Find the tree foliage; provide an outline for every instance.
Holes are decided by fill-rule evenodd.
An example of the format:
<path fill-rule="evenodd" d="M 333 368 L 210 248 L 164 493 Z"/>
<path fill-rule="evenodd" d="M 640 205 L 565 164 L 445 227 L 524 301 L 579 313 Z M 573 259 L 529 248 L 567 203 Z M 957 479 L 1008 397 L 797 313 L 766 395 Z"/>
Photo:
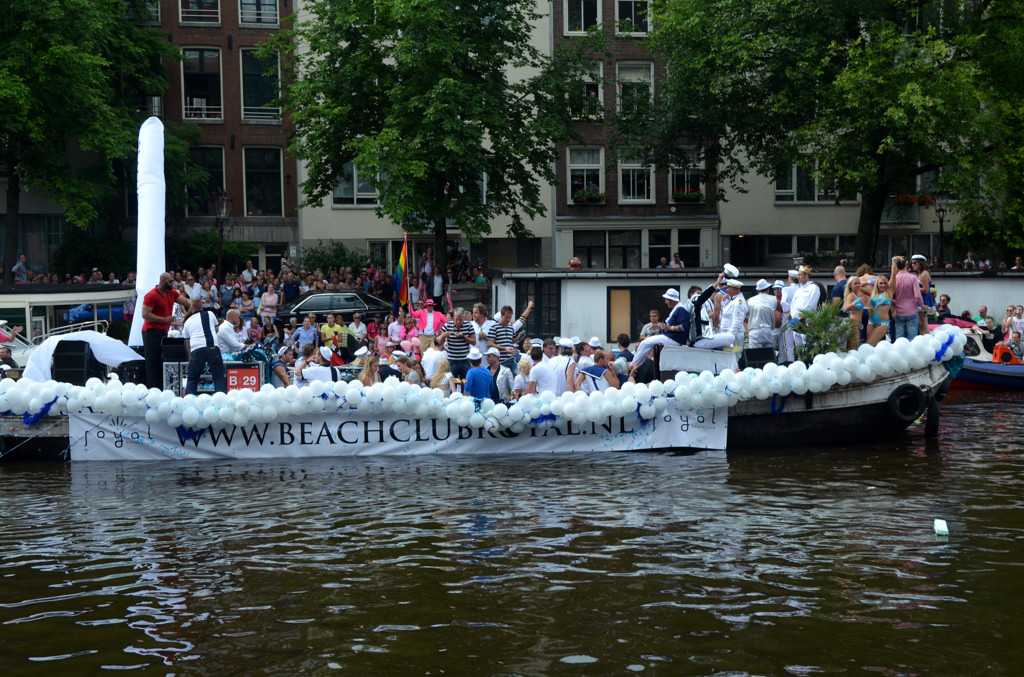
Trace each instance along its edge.
<path fill-rule="evenodd" d="M 166 90 L 166 75 L 161 58 L 176 55 L 176 49 L 155 30 L 137 25 L 130 17 L 148 16 L 144 0 L 40 0 L 9 3 L 0 14 L 0 32 L 4 37 L 4 49 L 0 56 L 0 166 L 8 181 L 6 247 L 7 271 L 17 253 L 21 190 L 28 188 L 65 208 L 68 221 L 83 227 L 102 213 L 103 207 L 116 200 L 115 191 L 122 183 L 115 166 L 116 160 L 134 157 L 139 120 L 136 112 L 144 96 Z"/>
<path fill-rule="evenodd" d="M 331 194 L 339 177 L 351 178 L 347 163 L 353 163 L 360 175 L 374 180 L 379 193 L 378 214 L 413 232 L 434 231 L 438 267 L 443 267 L 447 224 L 456 225 L 469 240 L 478 242 L 498 219 L 515 238 L 531 236 L 522 218 L 545 214 L 544 187 L 556 180 L 554 143 L 571 139 L 568 99 L 585 93 L 580 66 L 591 43 L 584 39 L 548 58 L 532 43 L 533 27 L 539 20 L 533 0 L 483 0 L 468 3 L 460 0 L 354 0 L 350 2 L 308 1 L 294 31 L 282 32 L 276 43 L 285 74 L 281 104 L 290 111 L 294 132 L 293 154 L 306 163 L 308 177 L 303 186 L 307 206 L 319 204 Z M 290 51 L 297 43 L 309 49 Z M 486 196 L 480 189 L 486 175 Z"/>
<path fill-rule="evenodd" d="M 1005 126 L 1013 121 L 999 110 L 1006 97 L 985 74 L 985 58 L 995 49 L 990 34 L 993 23 L 1020 25 L 1019 0 L 988 0 L 972 3 L 893 0 L 847 0 L 824 3 L 808 0 L 655 0 L 651 13 L 659 19 L 650 37 L 652 48 L 669 60 L 666 83 L 644 122 L 621 128 L 619 142 L 627 152 L 669 166 L 684 145 L 703 148 L 721 200 L 727 188 L 743 190 L 742 176 L 751 169 L 773 178 L 796 163 L 813 170 L 818 181 L 837 194 L 859 192 L 862 200 L 855 260 L 873 261 L 881 216 L 891 195 L 915 190 L 920 176 L 942 171 L 936 189 L 944 190 L 966 207 L 980 202 L 976 187 L 980 169 L 993 167 L 992 145 L 1002 143 Z M 1018 44 L 1013 58 L 1001 54 L 1003 74 L 1024 71 Z"/>

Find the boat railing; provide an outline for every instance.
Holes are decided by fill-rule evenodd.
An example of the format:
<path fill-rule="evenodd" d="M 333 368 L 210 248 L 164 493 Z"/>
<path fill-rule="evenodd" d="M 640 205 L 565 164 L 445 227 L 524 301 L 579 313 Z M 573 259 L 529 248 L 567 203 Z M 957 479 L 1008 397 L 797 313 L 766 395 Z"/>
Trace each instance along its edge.
<path fill-rule="evenodd" d="M 109 327 L 109 322 L 104 319 L 95 319 L 57 327 L 42 335 L 37 337 L 31 337 L 32 344 L 39 345 L 48 338 L 75 332 L 90 330 L 105 334 Z"/>

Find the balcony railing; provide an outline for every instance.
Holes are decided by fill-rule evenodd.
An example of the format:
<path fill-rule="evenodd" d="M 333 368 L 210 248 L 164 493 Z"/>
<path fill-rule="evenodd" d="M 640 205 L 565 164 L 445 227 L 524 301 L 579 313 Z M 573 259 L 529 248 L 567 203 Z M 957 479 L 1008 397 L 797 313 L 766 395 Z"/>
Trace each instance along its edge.
<path fill-rule="evenodd" d="M 192 0 L 182 0 L 180 8 L 180 22 L 216 23 L 220 23 L 220 7 L 219 2 L 214 1 Z"/>
<path fill-rule="evenodd" d="M 279 21 L 279 17 L 278 8 L 276 2 L 272 5 L 253 6 L 247 3 L 243 3 L 240 8 L 240 23 L 245 24 L 258 25 L 265 26 L 269 25 L 276 26 Z"/>
<path fill-rule="evenodd" d="M 192 120 L 201 119 L 223 119 L 223 107 L 220 105 L 213 105 L 207 104 L 204 100 L 197 98 L 186 98 L 183 114 L 183 118 Z"/>
<path fill-rule="evenodd" d="M 918 204 L 898 204 L 894 200 L 890 199 L 886 201 L 886 205 L 881 218 L 881 223 L 892 224 L 915 224 L 919 223 L 920 217 Z"/>
<path fill-rule="evenodd" d="M 281 111 L 280 107 L 260 107 L 244 106 L 242 110 L 243 120 L 276 120 L 280 119 Z"/>

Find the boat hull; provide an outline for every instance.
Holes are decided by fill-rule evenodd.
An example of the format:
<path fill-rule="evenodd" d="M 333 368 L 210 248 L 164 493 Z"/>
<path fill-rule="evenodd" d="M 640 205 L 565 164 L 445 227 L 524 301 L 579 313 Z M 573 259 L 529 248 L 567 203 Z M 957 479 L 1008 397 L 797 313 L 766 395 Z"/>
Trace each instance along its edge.
<path fill-rule="evenodd" d="M 730 410 L 728 441 L 728 449 L 774 448 L 824 445 L 887 438 L 902 432 L 926 413 L 938 415 L 937 404 L 948 390 L 949 374 L 943 365 L 932 364 L 925 368 L 896 377 L 878 379 L 870 383 L 858 383 L 815 394 L 791 395 L 783 401 L 775 397 L 774 401 L 752 400 L 739 403 Z"/>
<path fill-rule="evenodd" d="M 996 390 L 1019 390 L 1024 389 L 1024 364 L 1009 364 L 966 358 L 963 366 L 954 381 L 954 385 L 959 388 Z"/>

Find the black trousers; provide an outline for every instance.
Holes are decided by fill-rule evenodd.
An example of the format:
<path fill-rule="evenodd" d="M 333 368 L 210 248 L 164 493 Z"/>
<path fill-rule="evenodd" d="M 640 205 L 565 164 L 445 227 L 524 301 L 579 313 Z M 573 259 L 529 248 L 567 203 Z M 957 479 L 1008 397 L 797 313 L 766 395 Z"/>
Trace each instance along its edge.
<path fill-rule="evenodd" d="M 163 364 L 162 355 L 162 340 L 167 336 L 167 332 L 159 329 L 148 329 L 143 332 L 143 342 L 145 365 L 145 383 L 148 388 L 157 388 L 162 390 L 164 386 L 162 368 Z"/>

